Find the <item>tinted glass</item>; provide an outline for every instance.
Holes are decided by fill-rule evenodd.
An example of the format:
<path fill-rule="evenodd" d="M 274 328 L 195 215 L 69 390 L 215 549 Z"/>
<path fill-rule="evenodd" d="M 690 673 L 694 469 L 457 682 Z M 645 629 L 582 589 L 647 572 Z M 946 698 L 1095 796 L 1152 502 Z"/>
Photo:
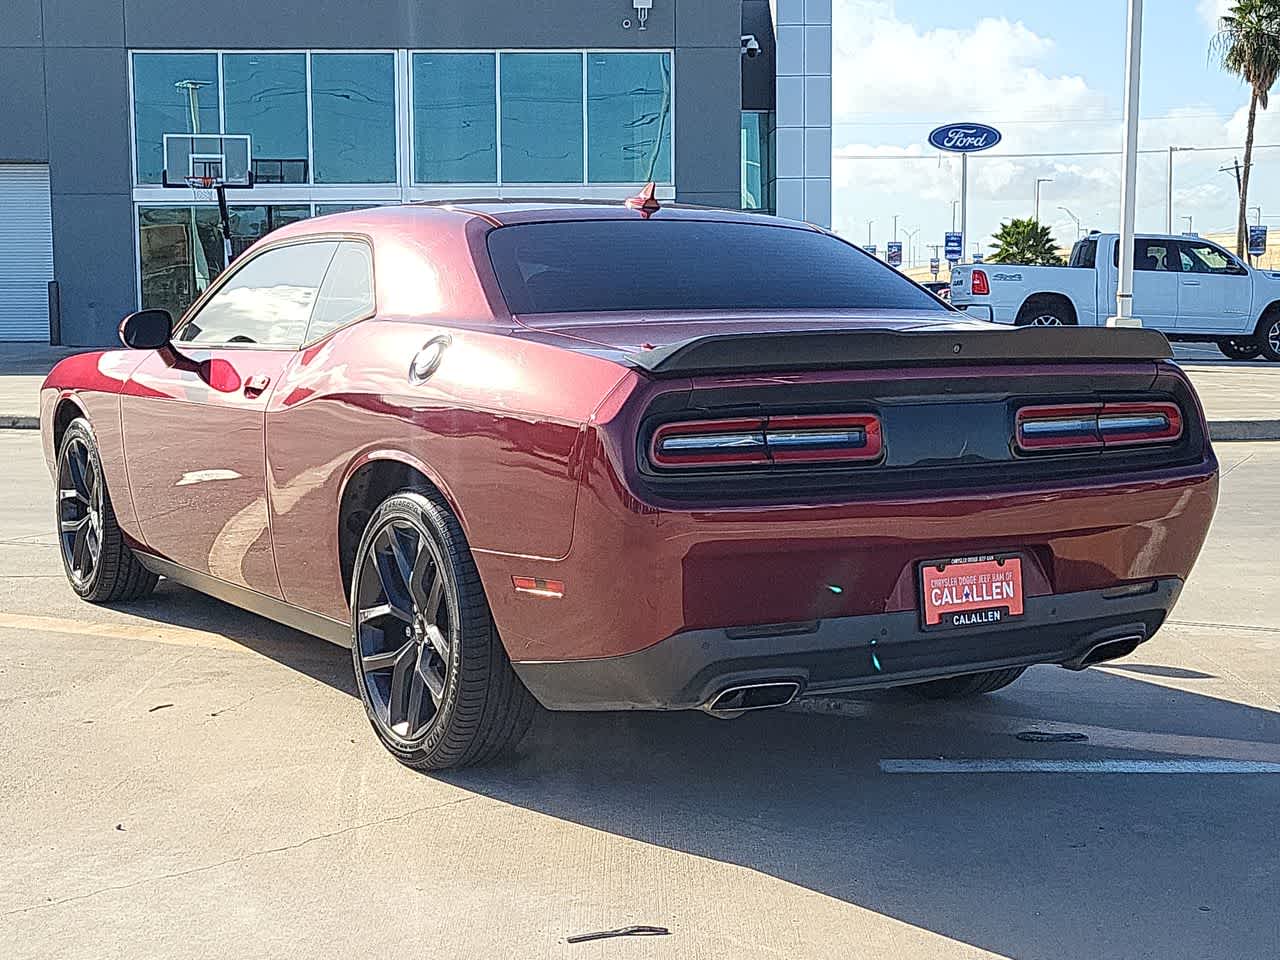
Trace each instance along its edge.
<path fill-rule="evenodd" d="M 1190 273 L 1225 275 L 1242 275 L 1246 272 L 1224 251 L 1210 243 L 1183 240 L 1179 242 L 1182 270 Z"/>
<path fill-rule="evenodd" d="M 772 167 L 773 151 L 772 136 L 773 114 L 762 112 L 742 112 L 741 117 L 741 208 L 774 212 L 773 190 L 774 182 Z"/>
<path fill-rule="evenodd" d="M 224 254 L 217 209 L 209 206 L 153 207 L 143 206 L 138 208 L 139 248 L 141 275 L 141 307 L 146 308 L 164 308 L 177 320 L 223 269 Z"/>
<path fill-rule="evenodd" d="M 588 55 L 587 78 L 589 149 L 588 180 L 599 183 L 620 182 L 626 183 L 671 182 L 671 75 L 669 54 L 635 53 L 593 53 Z"/>
<path fill-rule="evenodd" d="M 502 84 L 502 177 L 505 182 L 545 183 L 564 182 L 582 183 L 583 177 L 583 123 L 582 56 L 578 54 L 503 53 L 501 57 Z"/>
<path fill-rule="evenodd" d="M 342 241 L 339 246 L 322 283 L 305 340 L 309 342 L 316 340 L 354 320 L 369 315 L 374 308 L 373 265 L 370 249 L 366 244 L 355 241 Z"/>
<path fill-rule="evenodd" d="M 1134 266 L 1136 270 L 1152 272 L 1176 272 L 1180 270 L 1179 256 L 1176 250 L 1176 241 L 1160 239 L 1139 239 L 1135 240 L 1135 257 Z"/>
<path fill-rule="evenodd" d="M 163 135 L 167 133 L 220 132 L 217 56 L 213 54 L 135 54 L 133 60 L 134 111 L 138 183 L 161 183 L 164 165 Z M 176 175 L 182 178 L 189 171 L 181 170 Z"/>
<path fill-rule="evenodd" d="M 497 180 L 496 83 L 494 54 L 430 54 L 413 55 L 414 182 L 423 183 L 491 183 Z"/>
<path fill-rule="evenodd" d="M 1097 247 L 1097 239 L 1086 239 L 1077 242 L 1073 248 L 1069 262 L 1069 266 L 1074 267 L 1091 269 L 1095 267 Z"/>
<path fill-rule="evenodd" d="M 279 183 L 304 183 L 308 181 L 307 160 L 306 57 L 302 54 L 226 54 L 223 58 L 223 77 L 225 100 L 225 121 L 228 132 L 251 135 L 254 182 L 258 184 Z"/>
<path fill-rule="evenodd" d="M 312 54 L 312 94 L 314 177 L 315 183 L 391 183 L 396 181 L 396 136 L 394 58 L 392 54 Z"/>
<path fill-rule="evenodd" d="M 316 216 L 373 208 L 382 205 L 375 203 L 369 203 L 354 202 L 350 203 L 332 203 L 328 204 L 320 203 L 316 204 Z"/>
<path fill-rule="evenodd" d="M 810 230 L 762 225 L 697 221 L 621 220 L 527 224 L 496 229 L 489 234 L 488 247 L 504 295 L 513 313 L 587 312 L 625 310 L 832 309 L 852 308 L 945 310 L 936 300 L 885 265 L 838 239 Z"/>
<path fill-rule="evenodd" d="M 309 218 L 311 215 L 310 204 L 283 205 L 231 206 L 229 210 L 231 226 L 233 255 L 238 256 L 256 241 L 270 232 L 286 224 Z"/>
<path fill-rule="evenodd" d="M 297 244 L 268 251 L 249 261 L 179 330 L 176 339 L 181 342 L 218 344 L 237 343 L 295 347 L 301 344 L 321 281 L 337 247 L 337 242 L 327 241 Z"/>

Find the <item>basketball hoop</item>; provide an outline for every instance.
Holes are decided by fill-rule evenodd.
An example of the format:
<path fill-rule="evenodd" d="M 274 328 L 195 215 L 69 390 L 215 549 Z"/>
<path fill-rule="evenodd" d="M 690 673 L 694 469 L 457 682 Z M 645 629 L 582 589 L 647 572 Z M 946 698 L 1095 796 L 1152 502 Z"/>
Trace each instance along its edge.
<path fill-rule="evenodd" d="M 192 190 L 194 202 L 212 202 L 216 201 L 217 178 L 212 176 L 201 175 L 197 176 L 189 176 L 185 178 L 188 185 Z"/>

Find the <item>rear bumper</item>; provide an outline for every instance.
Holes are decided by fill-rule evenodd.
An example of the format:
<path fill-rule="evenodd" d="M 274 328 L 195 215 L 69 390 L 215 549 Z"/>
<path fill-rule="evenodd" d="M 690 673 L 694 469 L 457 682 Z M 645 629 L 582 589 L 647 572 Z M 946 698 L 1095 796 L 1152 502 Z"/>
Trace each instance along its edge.
<path fill-rule="evenodd" d="M 1079 668 L 1092 650 L 1111 641 L 1132 639 L 1134 645 L 1150 638 L 1163 623 L 1182 589 L 1181 578 L 1156 579 L 1145 593 L 1114 596 L 1115 590 L 1098 590 L 1027 598 L 1025 617 L 998 625 L 943 632 L 921 630 L 917 613 L 910 611 L 743 628 L 689 630 L 635 653 L 606 658 L 513 663 L 522 681 L 545 707 L 558 710 L 676 710 L 702 707 L 728 688 L 745 683 L 788 680 L 800 684 L 800 696 L 878 688 L 1014 666 L 1056 664 Z M 1122 655 L 1133 648 L 1127 644 L 1105 652 L 1099 659 Z"/>

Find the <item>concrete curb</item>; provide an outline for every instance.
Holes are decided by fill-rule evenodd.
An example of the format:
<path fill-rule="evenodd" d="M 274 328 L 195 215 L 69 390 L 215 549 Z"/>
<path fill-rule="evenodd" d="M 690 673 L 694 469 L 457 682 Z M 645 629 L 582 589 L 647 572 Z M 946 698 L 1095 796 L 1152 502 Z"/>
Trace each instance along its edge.
<path fill-rule="evenodd" d="M 1212 440 L 1220 442 L 1243 441 L 1280 441 L 1280 420 L 1234 420 L 1230 421 L 1214 421 L 1209 424 Z M 0 414 L 0 430 L 39 430 L 39 418 L 35 416 L 13 415 Z"/>

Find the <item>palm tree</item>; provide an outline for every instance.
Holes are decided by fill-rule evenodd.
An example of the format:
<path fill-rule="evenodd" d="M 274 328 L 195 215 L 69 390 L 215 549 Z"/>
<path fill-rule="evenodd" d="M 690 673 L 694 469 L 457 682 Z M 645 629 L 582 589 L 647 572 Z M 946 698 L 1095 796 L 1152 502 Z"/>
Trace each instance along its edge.
<path fill-rule="evenodd" d="M 1219 30 L 1212 42 L 1211 53 L 1216 54 L 1225 69 L 1239 76 L 1251 89 L 1243 168 L 1239 180 L 1239 205 L 1237 225 L 1237 254 L 1243 258 L 1247 244 L 1247 197 L 1251 170 L 1257 108 L 1267 109 L 1270 91 L 1280 74 L 1280 0 L 1237 0 L 1226 15 L 1220 19 Z"/>
<path fill-rule="evenodd" d="M 1049 228 L 1042 225 L 1032 218 L 1019 219 L 1015 218 L 1001 226 L 994 236 L 996 242 L 991 245 L 995 252 L 987 258 L 989 262 L 1052 266 L 1064 263 Z"/>

